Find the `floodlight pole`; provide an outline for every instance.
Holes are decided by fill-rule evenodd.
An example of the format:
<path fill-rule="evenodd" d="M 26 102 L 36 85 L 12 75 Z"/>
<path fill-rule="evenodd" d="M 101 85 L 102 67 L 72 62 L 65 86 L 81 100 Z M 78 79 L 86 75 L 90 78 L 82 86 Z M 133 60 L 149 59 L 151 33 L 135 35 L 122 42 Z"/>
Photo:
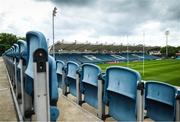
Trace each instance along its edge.
<path fill-rule="evenodd" d="M 54 38 L 54 17 L 55 17 L 57 12 L 57 8 L 55 7 L 54 7 L 52 15 L 52 26 L 53 40 L 53 56 L 55 59 L 55 51 Z"/>
<path fill-rule="evenodd" d="M 49 37 L 47 40 L 47 45 L 49 49 Z"/>
<path fill-rule="evenodd" d="M 144 58 L 145 48 L 145 32 L 143 32 L 143 77 L 144 75 L 144 61 L 145 59 L 144 60 L 145 56 Z"/>
<path fill-rule="evenodd" d="M 127 36 L 127 68 L 129 65 L 129 48 L 128 45 L 129 47 L 128 38 L 128 34 Z"/>
<path fill-rule="evenodd" d="M 169 30 L 167 30 L 165 31 L 166 39 L 166 56 L 168 59 L 168 40 Z"/>

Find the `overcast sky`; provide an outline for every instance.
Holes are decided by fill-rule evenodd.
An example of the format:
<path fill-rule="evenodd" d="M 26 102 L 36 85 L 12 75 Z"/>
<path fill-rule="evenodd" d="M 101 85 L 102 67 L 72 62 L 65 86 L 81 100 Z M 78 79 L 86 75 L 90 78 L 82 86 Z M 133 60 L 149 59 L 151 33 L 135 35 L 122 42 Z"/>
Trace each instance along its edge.
<path fill-rule="evenodd" d="M 30 30 L 37 30 L 43 32 L 47 39 L 48 37 L 52 45 L 52 10 L 56 5 L 58 12 L 55 18 L 55 41 L 64 39 L 65 42 L 74 42 L 75 39 L 80 43 L 90 42 L 91 43 L 104 43 L 113 44 L 111 43 L 120 44 L 127 44 L 127 42 L 131 44 L 143 44 L 143 32 L 145 32 L 145 45 L 154 45 L 163 46 L 166 44 L 165 39 L 165 30 L 170 30 L 169 41 L 169 45 L 180 46 L 180 0 L 0 0 L 0 32 L 7 32 L 19 35 L 20 36 L 25 36 L 25 33 Z"/>

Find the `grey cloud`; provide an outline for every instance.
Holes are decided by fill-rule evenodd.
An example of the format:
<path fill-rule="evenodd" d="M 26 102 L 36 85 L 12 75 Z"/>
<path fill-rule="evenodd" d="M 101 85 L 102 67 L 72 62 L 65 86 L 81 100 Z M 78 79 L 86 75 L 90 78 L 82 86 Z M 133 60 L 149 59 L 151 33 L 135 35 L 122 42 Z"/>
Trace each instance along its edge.
<path fill-rule="evenodd" d="M 180 6 L 180 1 L 178 0 L 122 0 L 52 0 L 52 3 L 58 6 L 63 10 L 68 12 L 63 13 L 64 16 L 69 15 L 66 19 L 61 18 L 61 23 L 58 23 L 57 28 L 61 34 L 72 35 L 78 31 L 92 29 L 96 30 L 93 36 L 110 35 L 115 36 L 128 35 L 135 34 L 135 30 L 148 21 L 156 21 L 161 23 L 161 30 L 167 28 L 171 28 L 176 30 L 179 25 L 175 27 L 180 19 L 180 9 L 179 4 Z M 91 17 L 89 13 L 93 13 L 95 17 Z M 80 7 L 85 7 L 86 13 L 82 8 Z M 99 11 L 100 15 L 97 14 Z"/>
<path fill-rule="evenodd" d="M 77 7 L 82 6 L 90 6 L 95 4 L 97 0 L 34 0 L 37 1 L 41 2 L 45 1 L 49 1 L 57 5 L 62 6 L 72 6 L 70 7 L 75 6 Z"/>
<path fill-rule="evenodd" d="M 87 5 L 91 5 L 96 1 L 94 0 L 53 0 L 53 2 L 55 2 L 59 4 L 68 5 L 82 6 Z"/>

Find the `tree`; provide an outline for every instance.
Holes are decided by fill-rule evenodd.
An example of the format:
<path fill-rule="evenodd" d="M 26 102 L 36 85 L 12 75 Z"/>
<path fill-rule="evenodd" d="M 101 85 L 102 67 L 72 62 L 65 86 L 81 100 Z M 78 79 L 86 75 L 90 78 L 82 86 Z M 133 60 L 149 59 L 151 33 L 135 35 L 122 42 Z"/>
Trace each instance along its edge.
<path fill-rule="evenodd" d="M 180 47 L 179 45 L 176 49 L 177 54 L 179 51 L 180 53 Z"/>
<path fill-rule="evenodd" d="M 13 44 L 17 42 L 17 40 L 22 39 L 26 39 L 23 37 L 17 37 L 16 35 L 9 33 L 0 33 L 0 55 L 5 51 L 10 48 Z"/>
<path fill-rule="evenodd" d="M 168 46 L 168 57 L 175 57 L 176 56 L 177 48 L 172 46 Z M 163 54 L 165 57 L 166 53 L 166 47 L 162 47 L 160 51 L 162 55 Z"/>

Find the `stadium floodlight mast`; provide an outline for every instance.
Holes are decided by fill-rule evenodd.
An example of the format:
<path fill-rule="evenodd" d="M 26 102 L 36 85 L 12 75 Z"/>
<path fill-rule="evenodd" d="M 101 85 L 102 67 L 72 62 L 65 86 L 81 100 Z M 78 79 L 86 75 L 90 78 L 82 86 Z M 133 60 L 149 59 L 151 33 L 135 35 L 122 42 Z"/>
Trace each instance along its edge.
<path fill-rule="evenodd" d="M 126 36 L 127 40 L 127 68 L 129 65 L 129 48 L 128 45 L 129 47 L 128 39 L 128 35 Z"/>
<path fill-rule="evenodd" d="M 49 48 L 49 38 L 47 38 L 47 44 Z"/>
<path fill-rule="evenodd" d="M 54 7 L 52 15 L 52 26 L 53 40 L 53 56 L 55 59 L 55 51 L 54 38 L 54 17 L 55 17 L 57 12 L 57 8 L 55 7 Z"/>
<path fill-rule="evenodd" d="M 144 55 L 145 51 L 145 32 L 143 32 L 143 77 L 144 75 L 144 67 L 145 69 L 144 65 L 145 61 L 144 63 L 145 57 L 145 53 Z"/>
<path fill-rule="evenodd" d="M 167 29 L 165 32 L 166 40 L 166 56 L 168 59 L 168 36 L 170 33 L 171 32 Z"/>

